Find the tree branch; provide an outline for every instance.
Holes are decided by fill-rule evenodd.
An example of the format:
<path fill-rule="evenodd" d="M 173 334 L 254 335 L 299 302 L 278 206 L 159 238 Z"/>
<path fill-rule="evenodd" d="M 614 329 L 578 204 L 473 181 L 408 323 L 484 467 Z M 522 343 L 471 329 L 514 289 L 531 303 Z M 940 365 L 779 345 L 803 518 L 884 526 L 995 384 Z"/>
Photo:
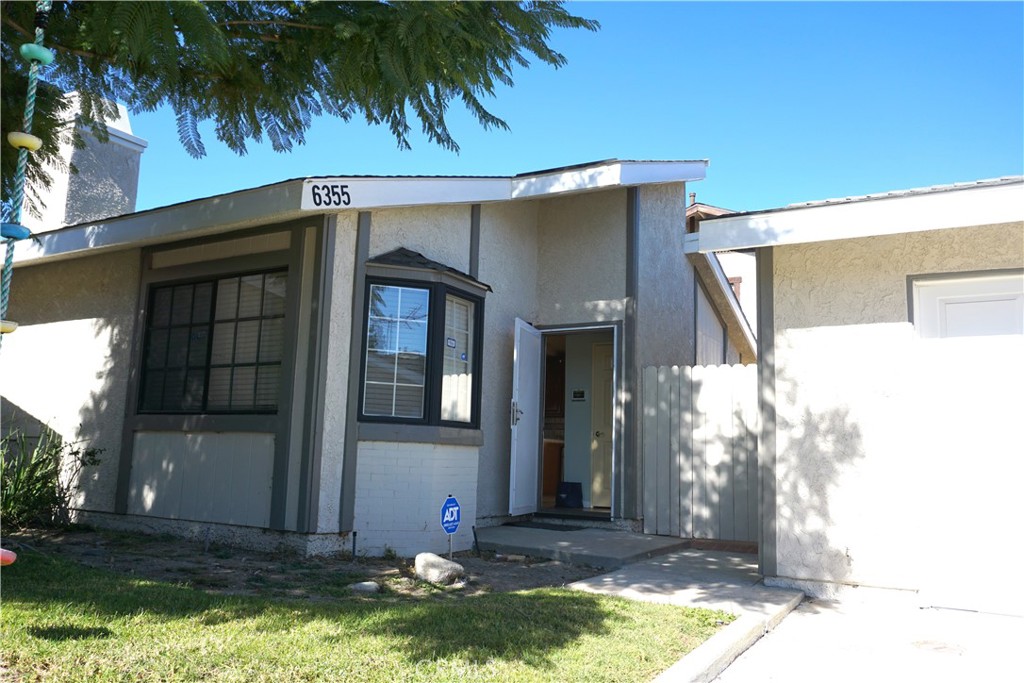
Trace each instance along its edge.
<path fill-rule="evenodd" d="M 66 47 L 57 43 L 50 42 L 46 47 L 85 58 L 89 58 L 102 59 L 113 63 L 113 61 L 106 57 L 102 57 L 97 54 L 73 48 Z M 25 29 L 7 16 L 2 16 L 2 22 L 16 30 L 18 33 L 27 38 L 34 38 L 34 33 L 30 33 Z"/>
<path fill-rule="evenodd" d="M 326 27 L 298 23 L 285 21 L 273 20 L 233 20 L 231 21 L 217 22 L 217 25 L 226 27 L 236 25 L 260 26 L 264 25 L 283 26 L 319 31 L 326 30 Z"/>

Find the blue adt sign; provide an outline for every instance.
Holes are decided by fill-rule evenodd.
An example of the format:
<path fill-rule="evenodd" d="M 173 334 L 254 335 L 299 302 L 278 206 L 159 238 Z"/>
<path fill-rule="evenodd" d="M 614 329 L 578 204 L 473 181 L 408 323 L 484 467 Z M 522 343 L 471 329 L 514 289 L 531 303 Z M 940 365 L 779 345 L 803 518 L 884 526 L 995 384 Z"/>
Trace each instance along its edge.
<path fill-rule="evenodd" d="M 460 506 L 455 497 L 449 496 L 443 504 L 440 511 L 440 523 L 445 532 L 450 535 L 456 533 L 460 522 L 461 516 Z"/>

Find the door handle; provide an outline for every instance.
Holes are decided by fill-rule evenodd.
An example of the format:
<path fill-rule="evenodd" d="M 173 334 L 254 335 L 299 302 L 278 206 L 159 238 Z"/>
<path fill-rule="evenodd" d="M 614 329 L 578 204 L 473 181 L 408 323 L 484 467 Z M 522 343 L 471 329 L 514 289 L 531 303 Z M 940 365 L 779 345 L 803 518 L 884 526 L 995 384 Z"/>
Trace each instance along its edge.
<path fill-rule="evenodd" d="M 597 431 L 595 431 L 595 437 L 601 437 L 603 434 L 603 432 L 599 430 Z"/>
<path fill-rule="evenodd" d="M 523 414 L 523 410 L 519 409 L 518 404 L 516 400 L 512 400 L 511 404 L 510 419 L 511 427 L 515 427 L 518 423 Z"/>

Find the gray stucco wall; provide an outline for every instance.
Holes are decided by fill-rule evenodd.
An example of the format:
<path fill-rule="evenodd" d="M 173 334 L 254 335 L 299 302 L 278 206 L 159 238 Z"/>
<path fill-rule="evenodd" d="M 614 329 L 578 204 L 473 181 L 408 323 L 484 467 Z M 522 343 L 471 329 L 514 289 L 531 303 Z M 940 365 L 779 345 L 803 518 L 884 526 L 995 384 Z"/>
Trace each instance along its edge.
<path fill-rule="evenodd" d="M 683 251 L 683 239 L 685 232 L 685 187 L 682 183 L 642 187 L 639 192 L 638 268 L 637 273 L 636 359 L 639 367 L 666 365 L 693 365 L 696 357 L 694 328 L 695 318 L 695 276 L 693 268 Z"/>
<path fill-rule="evenodd" d="M 13 275 L 8 318 L 21 323 L 16 333 L 4 336 L 0 362 L 0 390 L 7 402 L 56 431 L 66 440 L 104 449 L 99 466 L 85 471 L 77 506 L 88 510 L 113 512 L 115 489 L 139 285 L 140 255 L 136 249 L 58 263 L 17 268 Z"/>
<path fill-rule="evenodd" d="M 538 214 L 538 233 L 539 244 L 537 282 L 539 309 L 537 322 L 543 324 L 562 324 L 622 320 L 624 316 L 624 299 L 626 295 L 626 190 L 611 190 L 542 201 Z"/>
<path fill-rule="evenodd" d="M 381 210 L 373 211 L 369 254 L 371 258 L 400 247 L 404 247 L 463 272 L 469 272 L 470 210 L 469 205 L 454 205 Z"/>
<path fill-rule="evenodd" d="M 340 528 L 342 474 L 345 455 L 345 437 L 349 404 L 349 355 L 354 321 L 352 313 L 357 225 L 357 213 L 353 211 L 339 214 L 333 236 L 333 254 L 327 255 L 332 267 L 328 280 L 331 299 L 328 318 L 326 361 L 322 370 L 325 374 L 322 399 L 323 423 L 318 520 L 317 532 L 337 532 Z"/>
<path fill-rule="evenodd" d="M 508 515 L 510 451 L 509 403 L 511 399 L 514 349 L 514 321 L 516 317 L 535 322 L 538 316 L 538 202 L 522 202 L 483 205 L 481 209 L 479 279 L 492 287 L 493 292 L 487 295 L 485 306 L 481 429 L 484 435 L 478 471 L 477 520 Z"/>
<path fill-rule="evenodd" d="M 1019 440 L 1010 427 L 1024 411 L 1021 391 L 1007 384 L 1007 378 L 1022 376 L 1020 337 L 972 337 L 934 340 L 917 338 L 908 316 L 907 275 L 1024 267 L 1024 225 L 1012 224 L 789 246 L 774 249 L 777 440 L 777 576 L 834 585 L 857 584 L 923 590 L 956 584 L 955 570 L 970 576 L 970 553 L 950 552 L 949 540 L 958 537 L 974 547 L 995 547 L 1017 533 L 1012 504 L 1024 470 L 1017 452 Z M 983 582 L 1000 582 L 987 572 Z"/>
<path fill-rule="evenodd" d="M 79 173 L 69 175 L 64 224 L 69 225 L 131 213 L 135 210 L 140 169 L 140 152 L 115 142 L 103 143 L 87 133 L 82 135 L 86 147 L 72 151 L 71 162 L 77 169 Z"/>

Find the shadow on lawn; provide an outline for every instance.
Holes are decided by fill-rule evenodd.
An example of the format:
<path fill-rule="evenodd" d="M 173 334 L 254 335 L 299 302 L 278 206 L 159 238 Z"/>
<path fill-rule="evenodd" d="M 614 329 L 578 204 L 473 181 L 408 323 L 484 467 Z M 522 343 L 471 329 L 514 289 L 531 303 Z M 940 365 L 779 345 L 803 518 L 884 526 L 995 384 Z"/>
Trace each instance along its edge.
<path fill-rule="evenodd" d="M 63 626 L 41 627 L 30 627 L 26 631 L 34 637 L 47 640 L 56 641 L 79 640 L 102 638 L 106 638 L 113 635 L 111 631 L 104 627 L 84 627 L 68 625 Z"/>
<path fill-rule="evenodd" d="M 245 619 L 259 619 L 254 628 L 264 632 L 290 631 L 314 622 L 336 623 L 340 628 L 321 637 L 326 644 L 345 648 L 347 632 L 374 635 L 389 641 L 388 647 L 413 664 L 456 657 L 475 662 L 503 660 L 542 666 L 551 653 L 585 635 L 598 635 L 609 632 L 608 619 L 612 618 L 597 596 L 553 589 L 463 597 L 446 595 L 431 598 L 355 597 L 316 602 L 303 600 L 209 594 L 186 586 L 128 577 L 25 551 L 14 566 L 4 569 L 4 598 L 14 604 L 33 606 L 43 615 L 77 609 L 105 620 L 145 613 L 156 623 L 195 618 L 209 626 Z M 39 624 L 27 627 L 28 634 L 51 641 L 109 637 L 113 633 L 104 627 L 57 627 Z"/>
<path fill-rule="evenodd" d="M 609 630 L 607 620 L 610 616 L 594 596 L 557 589 L 538 589 L 530 592 L 498 594 L 472 597 L 464 600 L 440 600 L 400 606 L 388 610 L 366 630 L 380 635 L 397 636 L 397 645 L 410 662 L 432 661 L 456 656 L 477 662 L 496 660 L 518 661 L 531 665 L 543 665 L 548 654 L 586 635 L 601 635 Z"/>

